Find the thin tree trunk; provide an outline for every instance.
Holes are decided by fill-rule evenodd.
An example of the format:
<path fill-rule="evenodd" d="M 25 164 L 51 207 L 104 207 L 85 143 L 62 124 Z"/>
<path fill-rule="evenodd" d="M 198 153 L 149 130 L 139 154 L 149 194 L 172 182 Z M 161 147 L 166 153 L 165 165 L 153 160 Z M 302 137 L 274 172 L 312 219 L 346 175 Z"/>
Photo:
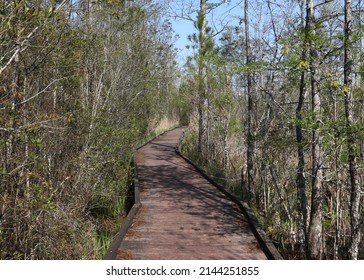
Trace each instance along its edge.
<path fill-rule="evenodd" d="M 313 259 L 321 259 L 323 254 L 323 231 L 322 200 L 322 183 L 323 179 L 322 166 L 322 152 L 321 148 L 322 136 L 318 127 L 313 129 L 312 142 L 312 178 L 311 208 L 310 221 L 308 234 L 309 242 L 309 257 Z M 306 32 L 308 32 L 310 53 L 310 71 L 311 77 L 310 77 L 312 105 L 312 111 L 315 117 L 315 122 L 314 126 L 319 126 L 321 122 L 321 99 L 317 87 L 317 82 L 316 73 L 317 69 L 316 65 L 318 57 L 317 52 L 315 49 L 314 43 L 311 38 L 315 33 L 314 26 L 314 0 L 307 0 Z"/>
<path fill-rule="evenodd" d="M 307 252 L 307 245 L 306 241 L 307 237 L 307 204 L 306 191 L 305 166 L 304 146 L 303 139 L 303 131 L 301 123 L 302 117 L 302 111 L 306 94 L 305 69 L 301 73 L 300 83 L 300 87 L 298 104 L 296 110 L 296 116 L 297 120 L 296 129 L 297 153 L 298 161 L 296 177 L 297 194 L 298 204 L 298 241 L 300 248 L 300 253 L 306 256 Z M 302 55 L 302 61 L 306 61 L 307 57 L 307 52 L 303 46 Z M 302 1 L 302 13 L 304 13 L 304 6 Z M 302 26 L 304 23 L 304 17 L 302 14 Z M 305 45 L 307 40 L 306 39 L 304 43 Z"/>
<path fill-rule="evenodd" d="M 361 87 L 363 86 L 363 80 L 364 74 L 362 71 L 362 63 L 357 63 L 358 68 L 357 71 L 356 86 Z M 362 0 L 358 0 L 358 8 L 359 6 L 358 13 L 358 18 L 359 22 L 358 24 L 363 27 L 363 23 L 362 18 L 363 17 L 362 10 Z M 363 51 L 364 47 L 363 42 L 364 44 L 364 41 L 362 38 L 358 43 L 358 56 L 360 61 L 362 59 L 360 58 L 364 55 Z M 359 115 L 360 121 L 362 124 L 364 121 L 364 99 L 362 99 L 360 103 L 361 106 Z M 364 154 L 364 141 L 360 141 L 360 148 L 361 154 Z"/>
<path fill-rule="evenodd" d="M 340 158 L 339 147 L 338 139 L 339 138 L 335 137 L 335 172 L 336 176 L 335 180 L 336 194 L 336 226 L 335 230 L 334 251 L 334 259 L 336 260 L 340 259 L 340 248 L 342 241 L 341 220 L 342 216 L 342 212 L 341 199 L 342 193 L 339 172 L 339 156 Z M 337 98 L 334 94 L 334 121 L 336 124 L 337 120 Z"/>
<path fill-rule="evenodd" d="M 199 41 L 200 45 L 199 56 L 199 101 L 198 109 L 199 117 L 199 128 L 198 147 L 198 151 L 203 158 L 207 155 L 208 145 L 208 110 L 207 87 L 207 72 L 205 58 L 206 46 L 205 48 L 206 32 L 206 0 L 200 0 L 200 15 L 198 19 L 199 33 Z"/>
<path fill-rule="evenodd" d="M 301 81 L 298 105 L 296 111 L 297 124 L 296 127 L 297 154 L 298 160 L 296 178 L 299 217 L 298 218 L 298 241 L 300 246 L 300 250 L 302 254 L 306 254 L 306 237 L 307 233 L 306 229 L 307 225 L 307 206 L 306 189 L 305 166 L 304 146 L 303 131 L 301 124 L 302 116 L 302 110 L 304 102 L 306 92 L 305 85 L 305 75 L 303 72 L 301 75 Z"/>
<path fill-rule="evenodd" d="M 263 203 L 263 207 L 259 207 L 264 209 L 264 213 L 268 213 L 268 207 L 269 201 L 267 196 L 268 192 L 267 175 L 267 162 L 269 161 L 263 160 L 261 162 L 259 173 L 260 175 L 259 198 L 257 198 L 258 207 L 262 203 Z M 267 143 L 269 136 L 269 132 L 270 124 L 272 117 L 272 110 L 273 110 L 271 106 L 270 101 L 268 101 L 267 106 L 265 110 L 265 119 L 263 124 L 262 125 L 262 135 L 263 143 Z M 265 155 L 268 153 L 268 145 L 263 144 L 262 148 L 262 154 Z M 272 75 L 272 84 L 271 89 L 273 93 L 274 91 L 274 85 L 273 83 L 274 79 L 274 75 Z"/>
<path fill-rule="evenodd" d="M 345 24 L 344 31 L 345 37 L 344 46 L 345 50 L 344 61 L 344 88 L 345 102 L 346 126 L 349 160 L 349 171 L 351 191 L 350 194 L 350 211 L 351 233 L 351 238 L 349 254 L 351 259 L 356 260 L 358 257 L 358 253 L 360 241 L 360 187 L 358 181 L 358 175 L 356 163 L 355 146 L 355 138 L 352 126 L 354 121 L 354 115 L 353 117 L 354 109 L 352 83 L 353 55 L 351 43 L 352 31 L 352 6 L 351 0 L 345 0 Z"/>
<path fill-rule="evenodd" d="M 254 174 L 254 149 L 255 149 L 252 123 L 253 119 L 253 98 L 252 79 L 252 75 L 248 68 L 247 75 L 247 90 L 248 106 L 246 131 L 247 151 L 247 175 L 249 196 L 249 200 L 251 204 L 255 204 L 255 197 Z M 245 18 L 245 46 L 246 64 L 249 68 L 251 62 L 250 47 L 249 19 L 249 1 L 245 0 L 244 16 Z"/>

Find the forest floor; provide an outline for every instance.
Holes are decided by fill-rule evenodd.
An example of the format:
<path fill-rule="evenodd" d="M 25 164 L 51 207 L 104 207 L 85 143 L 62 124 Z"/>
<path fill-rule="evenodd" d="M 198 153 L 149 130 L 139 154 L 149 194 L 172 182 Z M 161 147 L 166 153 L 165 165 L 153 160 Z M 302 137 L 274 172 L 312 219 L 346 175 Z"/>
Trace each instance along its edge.
<path fill-rule="evenodd" d="M 237 259 L 267 259 L 250 228 L 247 220 L 235 203 L 231 201 L 174 151 L 184 130 L 179 128 L 163 134 L 137 151 L 136 158 L 141 207 L 135 216 L 132 224 L 120 245 L 117 254 L 117 259 Z"/>

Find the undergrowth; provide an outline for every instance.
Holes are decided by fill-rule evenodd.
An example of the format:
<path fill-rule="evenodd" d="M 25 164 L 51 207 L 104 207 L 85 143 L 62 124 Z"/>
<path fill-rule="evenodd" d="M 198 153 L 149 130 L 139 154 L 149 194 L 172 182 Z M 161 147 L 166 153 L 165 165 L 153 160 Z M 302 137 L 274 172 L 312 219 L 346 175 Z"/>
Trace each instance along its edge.
<path fill-rule="evenodd" d="M 98 228 L 95 239 L 95 254 L 94 258 L 99 259 L 103 259 L 103 258 L 110 246 L 116 233 L 117 233 L 129 211 L 134 203 L 134 194 L 133 190 L 134 186 L 134 167 L 131 165 L 123 167 L 127 169 L 128 174 L 123 183 L 119 186 L 120 190 L 119 195 L 112 197 L 112 200 L 101 204 L 106 207 L 97 209 L 97 213 L 94 213 L 98 220 Z M 164 117 L 162 120 L 158 122 L 148 135 L 136 144 L 139 146 L 147 142 L 165 132 L 178 126 L 178 122 Z M 97 199 L 99 203 L 102 198 L 99 196 Z"/>

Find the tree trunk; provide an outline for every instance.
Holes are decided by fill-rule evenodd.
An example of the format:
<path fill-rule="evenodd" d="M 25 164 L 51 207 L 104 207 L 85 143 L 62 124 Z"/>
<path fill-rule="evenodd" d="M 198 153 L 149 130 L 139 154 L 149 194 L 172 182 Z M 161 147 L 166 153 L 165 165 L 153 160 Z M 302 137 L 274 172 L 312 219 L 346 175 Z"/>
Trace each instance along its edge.
<path fill-rule="evenodd" d="M 300 84 L 299 97 L 298 104 L 296 110 L 296 116 L 297 120 L 296 129 L 297 153 L 298 161 L 296 177 L 297 194 L 298 204 L 298 241 L 300 248 L 300 253 L 306 256 L 307 252 L 307 245 L 306 241 L 307 235 L 307 209 L 306 186 L 306 179 L 304 173 L 305 166 L 305 162 L 303 138 L 303 130 L 301 122 L 302 118 L 302 111 L 306 94 L 306 86 L 305 75 L 306 69 L 303 69 L 301 75 L 300 80 Z M 303 46 L 301 61 L 306 61 L 307 57 L 307 52 Z M 302 2 L 302 14 L 304 14 L 304 2 Z M 302 26 L 304 23 L 304 15 L 302 15 Z M 304 46 L 308 40 L 305 38 Z"/>
<path fill-rule="evenodd" d="M 249 200 L 251 204 L 255 204 L 255 198 L 254 175 L 254 149 L 255 149 L 252 123 L 254 111 L 253 104 L 252 74 L 248 68 L 247 75 L 247 90 L 248 106 L 247 119 L 246 130 L 247 152 L 247 175 L 249 196 Z M 251 62 L 250 47 L 249 19 L 249 1 L 245 0 L 244 16 L 245 18 L 245 46 L 246 64 L 249 68 Z"/>
<path fill-rule="evenodd" d="M 351 259 L 356 260 L 358 257 L 358 250 L 360 242 L 360 187 L 358 181 L 358 175 L 356 163 L 355 146 L 355 137 L 352 126 L 354 121 L 354 115 L 353 117 L 354 109 L 352 80 L 353 58 L 353 54 L 351 42 L 352 38 L 352 6 L 351 0 L 346 0 L 345 5 L 344 50 L 344 89 L 345 103 L 346 125 L 347 140 L 349 159 L 349 171 L 351 191 L 350 194 L 350 211 L 351 233 L 351 238 L 349 254 Z"/>
<path fill-rule="evenodd" d="M 322 183 L 323 179 L 322 166 L 322 149 L 321 151 L 322 136 L 320 132 L 319 126 L 321 122 L 321 100 L 320 95 L 317 89 L 317 82 L 316 73 L 317 69 L 316 65 L 318 57 L 317 52 L 315 49 L 315 42 L 312 41 L 312 37 L 315 33 L 314 26 L 314 0 L 307 0 L 306 32 L 308 33 L 309 39 L 309 44 L 310 62 L 309 64 L 311 77 L 310 77 L 312 105 L 312 111 L 315 120 L 312 137 L 312 178 L 311 209 L 308 239 L 309 237 L 309 257 L 312 259 L 321 259 L 323 252 L 323 227 L 322 204 Z"/>
<path fill-rule="evenodd" d="M 200 46 L 199 53 L 199 103 L 198 107 L 199 119 L 199 128 L 198 147 L 198 151 L 202 157 L 206 157 L 208 149 L 208 110 L 207 87 L 207 72 L 205 60 L 206 46 L 205 48 L 206 32 L 206 0 L 200 0 L 200 14 L 198 18 L 199 36 L 199 42 Z"/>
<path fill-rule="evenodd" d="M 342 198 L 342 187 L 340 181 L 340 168 L 339 164 L 340 158 L 339 145 L 340 145 L 337 137 L 335 137 L 335 172 L 336 176 L 335 180 L 336 196 L 336 226 L 335 230 L 334 251 L 334 259 L 336 260 L 340 259 L 340 247 L 342 243 L 342 239 L 343 239 L 341 228 L 342 228 L 342 202 L 341 204 Z M 334 94 L 334 121 L 336 124 L 337 120 L 338 113 L 337 104 L 337 98 Z"/>

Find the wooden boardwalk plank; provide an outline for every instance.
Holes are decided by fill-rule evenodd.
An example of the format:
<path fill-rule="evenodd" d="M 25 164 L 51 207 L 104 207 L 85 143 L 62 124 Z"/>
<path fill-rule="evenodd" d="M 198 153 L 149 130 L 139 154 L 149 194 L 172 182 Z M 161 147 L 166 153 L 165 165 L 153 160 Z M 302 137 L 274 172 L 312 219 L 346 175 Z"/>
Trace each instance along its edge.
<path fill-rule="evenodd" d="M 166 133 L 146 145 L 137 151 L 136 159 L 139 182 L 141 207 L 135 216 L 132 224 L 121 243 L 117 253 L 117 259 L 170 259 L 174 260 L 193 259 L 267 259 L 251 230 L 245 217 L 234 203 L 228 199 L 182 158 L 178 156 L 174 150 L 182 134 L 183 129 L 179 128 Z"/>

